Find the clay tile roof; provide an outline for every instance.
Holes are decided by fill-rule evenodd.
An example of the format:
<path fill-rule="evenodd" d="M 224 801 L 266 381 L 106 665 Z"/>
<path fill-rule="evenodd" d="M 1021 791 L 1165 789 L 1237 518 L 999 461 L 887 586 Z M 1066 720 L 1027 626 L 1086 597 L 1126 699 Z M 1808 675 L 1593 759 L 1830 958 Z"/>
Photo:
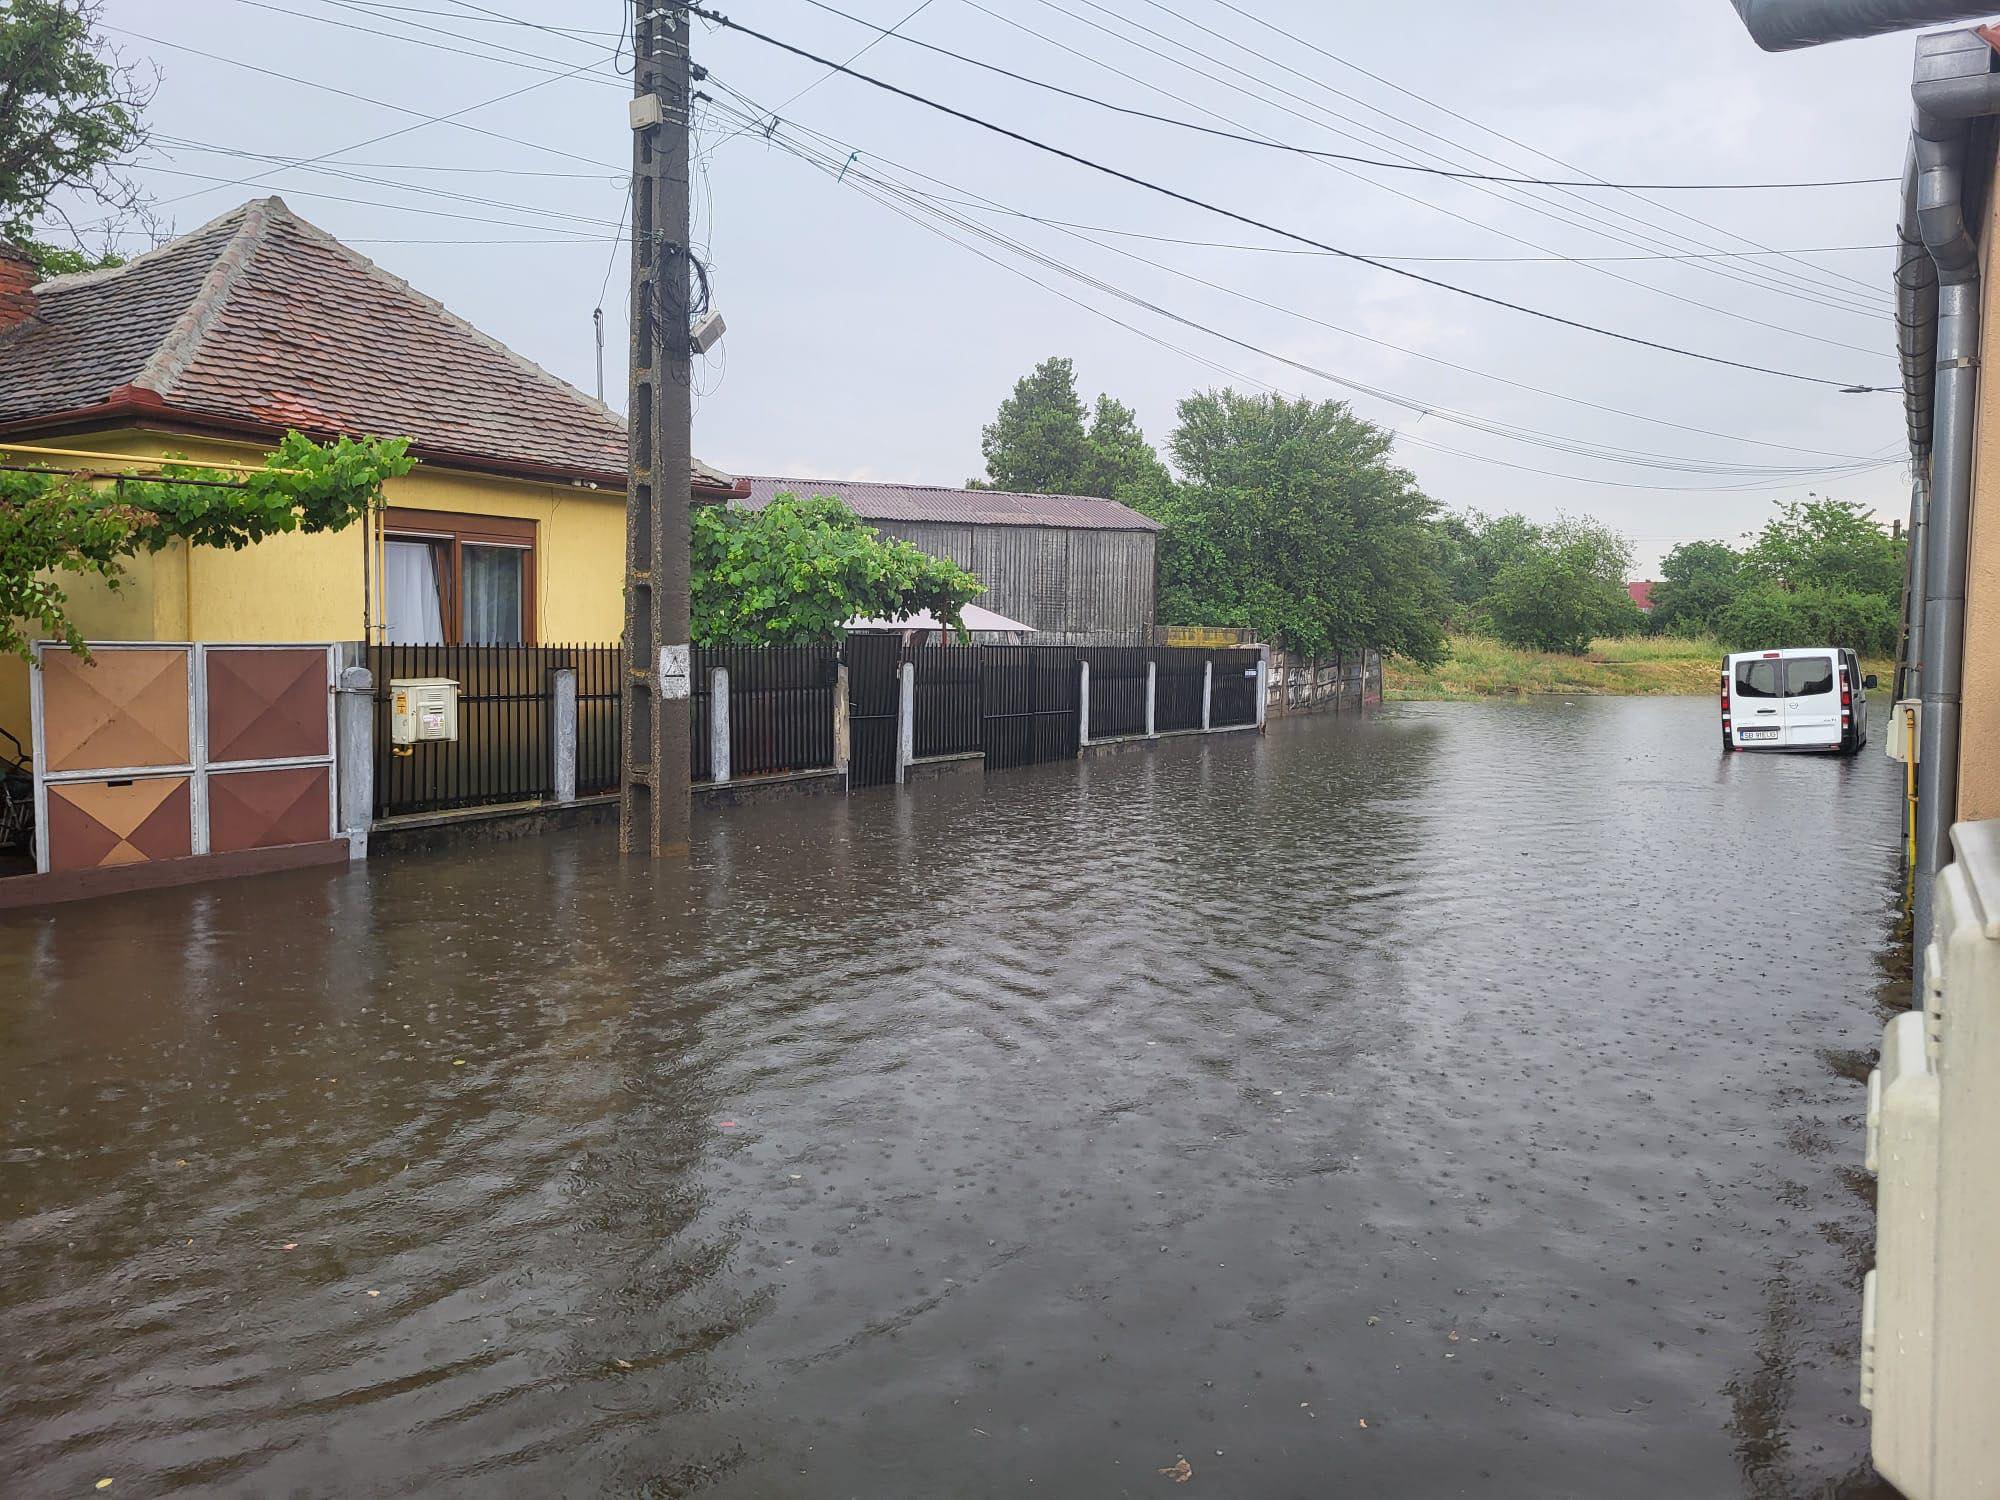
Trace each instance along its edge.
<path fill-rule="evenodd" d="M 297 215 L 275 196 L 250 202 L 120 268 L 51 279 L 37 287 L 35 316 L 0 335 L 0 426 L 87 414 L 92 406 L 135 401 L 192 417 L 326 435 L 408 436 L 421 458 L 624 486 L 627 463 L 626 427 L 619 415 L 514 352 Z M 731 477 L 697 463 L 693 483 L 708 490 L 732 488 Z"/>
<path fill-rule="evenodd" d="M 1032 494 L 860 481 L 824 480 L 747 476 L 748 506 L 761 509 L 782 492 L 805 498 L 823 495 L 837 496 L 864 520 L 1051 527 L 1055 528 L 1159 531 L 1160 523 L 1116 501 L 1092 497 Z"/>

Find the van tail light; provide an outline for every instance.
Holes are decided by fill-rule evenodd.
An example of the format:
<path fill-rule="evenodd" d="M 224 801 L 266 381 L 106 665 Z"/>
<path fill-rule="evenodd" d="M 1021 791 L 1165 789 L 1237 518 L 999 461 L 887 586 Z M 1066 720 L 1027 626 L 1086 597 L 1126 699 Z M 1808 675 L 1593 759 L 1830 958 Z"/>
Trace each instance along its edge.
<path fill-rule="evenodd" d="M 1720 706 L 1722 725 L 1725 737 L 1731 732 L 1732 716 L 1729 676 L 1725 672 L 1720 679 Z"/>
<path fill-rule="evenodd" d="M 1846 669 L 1842 667 L 1839 674 L 1841 714 L 1841 726 L 1844 731 L 1850 729 L 1852 722 L 1852 685 Z"/>

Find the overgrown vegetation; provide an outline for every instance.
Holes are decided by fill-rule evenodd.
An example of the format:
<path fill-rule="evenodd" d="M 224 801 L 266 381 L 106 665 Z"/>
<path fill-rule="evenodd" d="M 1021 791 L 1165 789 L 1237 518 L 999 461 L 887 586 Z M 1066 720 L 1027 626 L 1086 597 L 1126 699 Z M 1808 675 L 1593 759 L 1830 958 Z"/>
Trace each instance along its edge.
<path fill-rule="evenodd" d="M 1397 659 L 1385 662 L 1385 695 L 1391 698 L 1447 700 L 1550 694 L 1573 696 L 1620 695 L 1695 695 L 1715 692 L 1723 648 L 1717 640 L 1637 636 L 1589 640 L 1583 653 L 1547 652 L 1511 646 L 1487 636 L 1455 633 L 1449 640 L 1449 656 L 1432 667 Z"/>
<path fill-rule="evenodd" d="M 961 612 L 984 588 L 970 572 L 900 540 L 883 538 L 837 499 L 824 496 L 806 499 L 783 493 L 761 511 L 714 505 L 696 509 L 693 520 L 691 609 L 693 642 L 702 645 L 794 645 L 839 639 L 845 622 L 854 618 L 896 618 L 927 612 L 962 632 Z"/>
<path fill-rule="evenodd" d="M 1825 644 L 1845 646 L 1867 656 L 1888 656 L 1897 649 L 1906 543 L 1873 519 L 1859 503 L 1814 497 L 1785 504 L 1748 547 L 1740 552 L 1719 541 L 1682 544 L 1667 555 L 1654 593 L 1653 628 L 1667 633 L 1711 632 L 1735 650 Z"/>
<path fill-rule="evenodd" d="M 160 465 L 158 479 L 101 479 L 37 470 L 0 472 L 0 650 L 28 660 L 33 639 L 58 638 L 79 654 L 86 654 L 82 634 L 68 617 L 66 579 L 92 577 L 119 588 L 127 559 L 177 543 L 238 549 L 281 532 L 340 531 L 380 502 L 382 483 L 413 468 L 405 439 L 342 439 L 324 446 L 291 431 L 260 470 L 241 476 L 179 462 Z"/>

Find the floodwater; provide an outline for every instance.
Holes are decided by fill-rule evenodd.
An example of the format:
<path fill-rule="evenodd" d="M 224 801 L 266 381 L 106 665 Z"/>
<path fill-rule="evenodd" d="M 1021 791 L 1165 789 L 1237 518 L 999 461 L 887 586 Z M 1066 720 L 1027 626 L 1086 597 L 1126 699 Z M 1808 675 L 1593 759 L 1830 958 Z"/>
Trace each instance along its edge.
<path fill-rule="evenodd" d="M 688 869 L 620 864 L 608 831 L 77 906 L 0 925 L 0 1490 L 32 1496 L 282 1495 L 1675 1497 L 1875 1496 L 1855 1394 L 1860 1280 L 1872 1243 L 1861 1084 L 1893 987 L 1899 769 L 1882 758 L 1721 757 L 1711 702 L 1656 699 L 1414 705 L 943 786 L 708 816 Z"/>

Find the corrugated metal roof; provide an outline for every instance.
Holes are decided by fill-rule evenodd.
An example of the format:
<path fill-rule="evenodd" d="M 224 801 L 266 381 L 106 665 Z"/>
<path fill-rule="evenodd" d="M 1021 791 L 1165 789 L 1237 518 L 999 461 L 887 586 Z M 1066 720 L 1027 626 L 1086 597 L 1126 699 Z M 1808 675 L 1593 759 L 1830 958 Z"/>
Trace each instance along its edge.
<path fill-rule="evenodd" d="M 750 494 L 745 504 L 760 509 L 782 492 L 807 498 L 827 494 L 839 498 L 866 521 L 901 521 L 1157 532 L 1161 524 L 1116 501 L 1090 497 L 1031 494 L 876 482 L 747 476 Z"/>

